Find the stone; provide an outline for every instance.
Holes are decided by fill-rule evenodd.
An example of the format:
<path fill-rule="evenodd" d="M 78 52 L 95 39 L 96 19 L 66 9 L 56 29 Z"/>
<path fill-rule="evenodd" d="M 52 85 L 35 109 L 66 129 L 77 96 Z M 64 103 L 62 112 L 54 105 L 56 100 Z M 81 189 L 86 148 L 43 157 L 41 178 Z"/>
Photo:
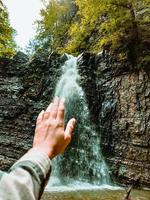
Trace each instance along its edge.
<path fill-rule="evenodd" d="M 80 75 L 82 78 L 80 83 L 85 92 L 89 108 L 91 112 L 91 117 L 95 116 L 95 123 L 97 126 L 97 130 L 101 139 L 102 148 L 106 161 L 109 166 L 111 175 L 113 180 L 124 185 L 125 184 L 132 184 L 136 181 L 136 177 L 140 175 L 138 186 L 150 187 L 150 113 L 150 96 L 149 98 L 150 90 L 150 83 L 149 74 L 141 69 L 138 73 L 130 69 L 130 65 L 128 62 L 124 63 L 120 63 L 113 58 L 110 54 L 106 51 L 95 56 L 95 62 L 93 62 L 93 56 L 85 52 L 80 59 L 78 66 Z M 97 109 L 91 109 L 93 108 L 99 108 Z"/>
<path fill-rule="evenodd" d="M 6 170 L 29 149 L 32 145 L 32 141 L 34 133 L 35 121 L 39 112 L 47 106 L 52 99 L 56 83 L 61 73 L 60 67 L 65 60 L 65 58 L 61 59 L 61 55 L 53 53 L 49 58 L 48 52 L 39 52 L 30 58 L 23 53 L 22 52 L 18 52 L 13 59 L 0 58 L 0 139 L 1 143 L 0 148 L 0 166 L 1 170 Z"/>

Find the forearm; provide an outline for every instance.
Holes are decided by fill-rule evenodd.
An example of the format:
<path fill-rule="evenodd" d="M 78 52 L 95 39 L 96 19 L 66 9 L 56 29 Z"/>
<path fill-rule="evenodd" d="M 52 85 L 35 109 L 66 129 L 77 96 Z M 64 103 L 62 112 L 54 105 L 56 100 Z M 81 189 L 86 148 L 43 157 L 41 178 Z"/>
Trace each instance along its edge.
<path fill-rule="evenodd" d="M 50 161 L 47 155 L 43 153 L 36 150 L 32 149 L 13 165 L 8 174 L 4 174 L 1 178 L 0 183 L 0 198 L 4 200 L 10 199 L 21 200 L 38 200 L 42 193 L 47 180 L 48 180 L 50 172 Z"/>

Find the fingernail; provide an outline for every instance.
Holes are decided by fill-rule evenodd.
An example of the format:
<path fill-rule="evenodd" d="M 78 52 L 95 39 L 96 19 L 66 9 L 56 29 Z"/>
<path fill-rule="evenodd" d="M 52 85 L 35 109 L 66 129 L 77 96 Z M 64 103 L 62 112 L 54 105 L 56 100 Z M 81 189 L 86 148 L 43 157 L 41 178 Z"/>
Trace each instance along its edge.
<path fill-rule="evenodd" d="M 73 121 L 73 125 L 77 124 L 76 123 L 76 119 L 74 117 L 72 123 Z"/>
<path fill-rule="evenodd" d="M 54 96 L 54 101 L 58 101 L 59 99 L 59 97 L 57 95 L 55 98 Z"/>
<path fill-rule="evenodd" d="M 61 100 L 64 104 L 65 102 L 65 98 L 63 98 L 65 97 L 61 98 Z"/>
<path fill-rule="evenodd" d="M 39 113 L 42 114 L 46 111 L 43 110 Z"/>

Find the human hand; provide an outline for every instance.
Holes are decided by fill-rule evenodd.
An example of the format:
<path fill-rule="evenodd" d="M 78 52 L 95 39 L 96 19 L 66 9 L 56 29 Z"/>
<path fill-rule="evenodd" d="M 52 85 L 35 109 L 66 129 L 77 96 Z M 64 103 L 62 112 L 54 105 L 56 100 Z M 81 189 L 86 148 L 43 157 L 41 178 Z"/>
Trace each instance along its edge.
<path fill-rule="evenodd" d="M 35 134 L 33 142 L 33 148 L 41 151 L 45 153 L 49 156 L 50 159 L 54 158 L 57 155 L 64 152 L 64 151 L 68 145 L 70 143 L 75 126 L 76 120 L 73 118 L 68 122 L 65 131 L 64 128 L 64 109 L 65 111 L 64 103 L 64 99 L 61 99 L 61 100 L 57 97 L 55 97 L 54 102 L 50 104 L 46 110 L 46 111 L 43 110 L 39 115 L 37 119 L 36 125 Z"/>

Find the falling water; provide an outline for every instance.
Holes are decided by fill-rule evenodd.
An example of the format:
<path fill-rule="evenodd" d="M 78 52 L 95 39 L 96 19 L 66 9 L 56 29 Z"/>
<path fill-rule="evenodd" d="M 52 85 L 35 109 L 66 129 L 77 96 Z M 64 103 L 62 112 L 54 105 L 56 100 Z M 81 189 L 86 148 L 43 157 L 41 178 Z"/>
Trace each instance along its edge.
<path fill-rule="evenodd" d="M 68 149 L 64 155 L 59 157 L 54 161 L 53 166 L 54 164 L 53 177 L 50 182 L 49 186 L 55 185 L 55 186 L 72 184 L 81 182 L 99 185 L 106 184 L 110 184 L 110 179 L 108 169 L 101 152 L 100 143 L 100 135 L 95 131 L 95 127 L 91 122 L 89 118 L 89 113 L 85 98 L 84 92 L 79 84 L 80 77 L 77 70 L 77 58 L 70 55 L 66 55 L 68 59 L 62 67 L 62 75 L 56 86 L 55 92 L 55 96 L 64 97 L 66 100 L 66 106 L 65 119 L 67 122 L 69 118 L 75 117 L 77 121 L 77 126 L 71 143 Z"/>

